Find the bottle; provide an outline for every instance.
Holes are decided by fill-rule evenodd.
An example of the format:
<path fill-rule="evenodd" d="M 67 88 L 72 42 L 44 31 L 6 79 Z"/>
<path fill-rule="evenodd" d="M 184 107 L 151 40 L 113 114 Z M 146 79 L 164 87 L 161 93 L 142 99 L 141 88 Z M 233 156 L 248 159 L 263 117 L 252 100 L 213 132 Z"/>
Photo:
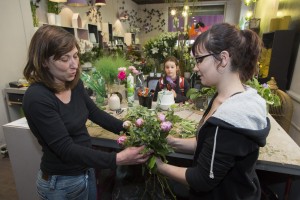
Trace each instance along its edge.
<path fill-rule="evenodd" d="M 134 89 L 134 78 L 131 74 L 130 72 L 127 78 L 127 90 L 128 106 L 131 107 L 132 107 L 134 102 L 134 94 L 135 90 Z"/>

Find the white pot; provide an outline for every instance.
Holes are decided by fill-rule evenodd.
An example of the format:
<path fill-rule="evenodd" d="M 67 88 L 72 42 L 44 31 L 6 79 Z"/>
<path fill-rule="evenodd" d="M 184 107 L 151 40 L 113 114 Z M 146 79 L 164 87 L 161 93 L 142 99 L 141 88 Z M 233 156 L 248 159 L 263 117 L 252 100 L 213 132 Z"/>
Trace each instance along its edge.
<path fill-rule="evenodd" d="M 157 77 L 161 77 L 161 73 L 157 73 Z"/>
<path fill-rule="evenodd" d="M 57 26 L 61 26 L 61 16 L 59 15 L 55 15 L 55 23 Z"/>
<path fill-rule="evenodd" d="M 157 103 L 162 110 L 167 110 L 169 109 L 171 105 L 175 104 L 173 92 L 165 90 L 163 90 L 159 92 L 158 93 Z"/>
<path fill-rule="evenodd" d="M 150 72 L 149 76 L 150 74 L 150 77 L 154 77 L 154 72 Z"/>
<path fill-rule="evenodd" d="M 121 105 L 120 107 L 120 99 L 117 94 L 112 94 L 110 98 L 108 100 L 108 105 L 111 111 L 112 110 L 116 110 L 120 109 Z"/>
<path fill-rule="evenodd" d="M 50 25 L 55 25 L 55 14 L 53 13 L 47 13 L 48 23 Z"/>

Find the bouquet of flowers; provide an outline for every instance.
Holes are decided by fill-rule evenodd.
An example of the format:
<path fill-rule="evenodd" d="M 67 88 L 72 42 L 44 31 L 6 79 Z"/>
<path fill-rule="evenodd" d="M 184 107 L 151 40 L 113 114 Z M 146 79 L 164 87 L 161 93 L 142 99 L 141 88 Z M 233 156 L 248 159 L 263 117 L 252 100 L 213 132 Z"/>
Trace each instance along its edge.
<path fill-rule="evenodd" d="M 128 120 L 132 122 L 132 124 L 129 129 L 127 133 L 119 138 L 117 142 L 124 147 L 145 145 L 145 149 L 143 153 L 154 150 L 154 152 L 148 162 L 143 167 L 149 172 L 150 178 L 155 176 L 154 180 L 157 180 L 160 185 L 163 192 L 167 188 L 173 196 L 173 194 L 168 185 L 166 177 L 162 176 L 163 175 L 157 173 L 156 164 L 156 157 L 160 157 L 163 162 L 167 162 L 166 157 L 170 152 L 173 152 L 173 150 L 168 144 L 166 138 L 172 131 L 174 124 L 181 123 L 185 120 L 174 114 L 173 110 L 168 111 L 167 114 L 159 113 L 155 110 L 149 110 L 146 108 L 141 106 L 137 106 L 129 110 L 127 114 L 124 118 L 124 120 Z M 147 185 L 147 181 L 150 181 L 151 179 L 146 180 L 146 187 Z M 195 126 L 194 131 L 195 134 L 196 127 Z"/>

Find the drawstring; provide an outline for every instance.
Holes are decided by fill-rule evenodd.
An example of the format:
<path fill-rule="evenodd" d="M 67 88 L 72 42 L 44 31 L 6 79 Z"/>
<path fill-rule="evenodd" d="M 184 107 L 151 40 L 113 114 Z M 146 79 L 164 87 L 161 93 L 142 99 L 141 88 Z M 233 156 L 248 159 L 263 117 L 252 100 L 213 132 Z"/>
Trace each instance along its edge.
<path fill-rule="evenodd" d="M 211 162 L 210 171 L 209 177 L 212 179 L 214 179 L 213 166 L 215 154 L 216 144 L 216 142 L 218 131 L 219 126 L 217 126 L 215 133 L 214 140 L 214 144 L 213 149 Z"/>

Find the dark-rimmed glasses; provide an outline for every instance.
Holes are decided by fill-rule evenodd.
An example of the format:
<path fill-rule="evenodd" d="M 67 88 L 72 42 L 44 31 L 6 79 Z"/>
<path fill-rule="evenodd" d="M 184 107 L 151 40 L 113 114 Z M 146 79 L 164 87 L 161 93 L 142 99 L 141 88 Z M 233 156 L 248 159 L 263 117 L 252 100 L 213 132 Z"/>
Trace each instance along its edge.
<path fill-rule="evenodd" d="M 209 57 L 207 56 L 216 55 L 214 54 L 207 54 L 207 55 L 195 57 L 196 63 L 198 64 L 203 62 L 204 58 Z"/>

